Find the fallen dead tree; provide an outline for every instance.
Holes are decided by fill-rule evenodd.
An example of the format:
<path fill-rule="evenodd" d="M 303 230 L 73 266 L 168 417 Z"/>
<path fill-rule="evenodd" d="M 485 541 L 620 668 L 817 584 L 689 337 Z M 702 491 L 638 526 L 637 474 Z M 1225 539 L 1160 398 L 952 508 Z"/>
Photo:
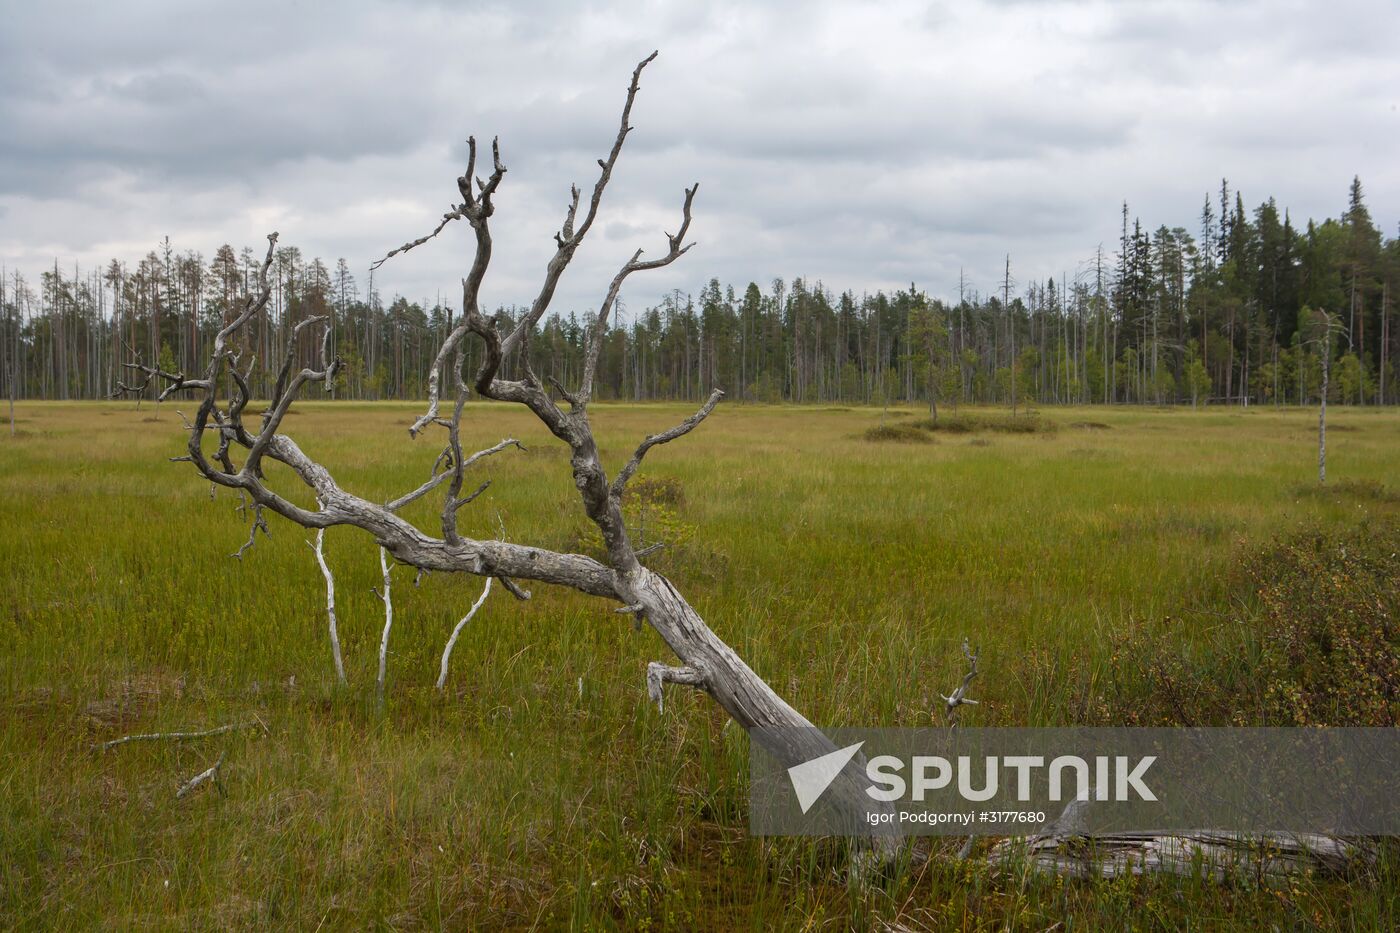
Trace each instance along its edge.
<path fill-rule="evenodd" d="M 1001 840 L 992 847 L 988 859 L 1001 866 L 1027 865 L 1030 869 L 1081 878 L 1112 878 L 1130 874 L 1162 873 L 1187 876 L 1199 875 L 1217 881 L 1244 878 L 1276 878 L 1298 875 L 1342 876 L 1374 863 L 1375 849 L 1364 843 L 1316 834 L 1273 833 L 1251 834 L 1203 830 L 1164 835 L 1125 833 L 1085 835 L 1060 831 L 1028 838 Z"/>
<path fill-rule="evenodd" d="M 1369 842 L 1313 833 L 1262 832 L 1250 833 L 1205 829 L 1163 833 L 1137 832 L 1090 832 L 1085 827 L 1084 814 L 1092 804 L 1089 800 L 1074 800 L 1040 834 L 1002 838 L 993 843 L 986 857 L 994 865 L 1083 878 L 1109 878 L 1156 873 L 1202 877 L 1219 882 L 1241 879 L 1283 878 L 1295 875 L 1338 877 L 1372 866 L 1378 853 Z M 957 689 L 944 697 L 949 727 L 956 730 L 958 707 L 977 702 L 966 697 L 968 686 L 979 674 L 977 656 L 964 640 L 962 651 L 970 666 Z M 964 859 L 971 853 L 975 837 L 969 835 L 954 857 Z"/>
<path fill-rule="evenodd" d="M 713 411 L 725 393 L 717 389 L 698 411 L 674 427 L 642 439 L 629 460 L 610 476 L 600 458 L 589 414 L 599 356 L 613 306 L 625 281 L 633 274 L 665 267 L 685 254 L 697 184 L 685 190 L 679 224 L 660 257 L 645 260 L 639 248 L 613 278 L 591 325 L 580 381 L 568 387 L 551 373 L 541 379 L 531 368 L 527 343 L 547 310 L 563 273 L 592 227 L 627 136 L 642 71 L 655 57 L 655 52 L 634 68 L 615 139 L 586 201 L 575 185 L 538 293 L 523 316 L 507 328 L 482 312 L 478 297 L 491 260 L 494 197 L 507 171 L 494 140 L 485 180 L 478 176 L 478 145 L 469 138 L 467 170 L 456 180 L 460 201 L 451 205 L 431 232 L 394 250 L 378 263 L 434 240 L 452 222 L 464 219 L 474 232 L 475 248 L 462 287 L 461 317 L 441 344 L 428 375 L 429 405 L 408 430 L 414 439 L 436 429 L 446 436 L 431 479 L 405 495 L 381 504 L 345 490 L 326 467 L 280 429 L 292 404 L 310 383 L 331 388 L 343 362 L 330 354 L 330 327 L 323 317 L 303 320 L 292 330 L 270 400 L 256 426 L 243 419 L 251 398 L 246 370 L 240 369 L 250 323 L 264 312 L 274 288 L 270 278 L 277 238 L 273 233 L 253 291 L 215 337 L 206 371 L 194 377 L 138 363 L 127 364 L 143 381 L 117 387 L 115 394 L 140 392 L 154 379 L 165 385 L 160 400 L 190 392 L 201 402 L 188 431 L 187 454 L 174 459 L 191 464 L 206 480 L 249 497 L 255 523 L 241 555 L 252 545 L 265 510 L 314 531 L 345 524 L 363 530 L 382 548 L 386 643 L 392 618 L 388 590 L 390 559 L 423 572 L 464 573 L 494 579 L 519 599 L 529 598 L 519 579 L 562 586 L 617 602 L 623 614 L 650 625 L 680 663 L 649 662 L 638 682 L 660 709 L 666 685 L 684 685 L 706 693 L 742 728 L 795 727 L 770 731 L 771 753 L 794 765 L 833 751 L 835 747 L 716 635 L 669 580 L 645 566 L 625 527 L 621 502 L 628 485 L 649 453 L 694 431 Z M 602 535 L 605 560 L 500 540 L 474 539 L 460 532 L 456 516 L 477 494 L 462 495 L 465 466 L 492 451 L 464 457 L 460 441 L 461 416 L 470 395 L 526 407 L 570 452 L 571 472 L 582 509 Z M 263 466 L 268 459 L 283 464 L 315 494 L 317 508 L 303 508 L 270 485 Z M 441 491 L 440 530 L 430 534 L 397 514 L 402 505 Z M 314 368 L 297 368 L 298 342 L 304 329 L 321 326 L 320 357 Z M 479 345 L 481 363 L 470 375 L 466 370 L 468 338 Z M 898 851 L 898 840 L 881 836 L 873 846 L 884 855 Z M 848 766 L 853 779 L 865 763 L 860 756 Z M 450 397 L 448 415 L 441 412 L 444 396 Z M 380 689 L 384 678 L 381 642 Z"/>

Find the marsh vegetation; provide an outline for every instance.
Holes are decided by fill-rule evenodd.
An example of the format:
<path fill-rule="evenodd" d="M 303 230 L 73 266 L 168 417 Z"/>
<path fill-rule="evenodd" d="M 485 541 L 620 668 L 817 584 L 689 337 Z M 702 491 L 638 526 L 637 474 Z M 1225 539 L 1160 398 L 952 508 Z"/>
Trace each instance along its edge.
<path fill-rule="evenodd" d="M 6 576 L 0 634 L 7 646 L 0 668 L 0 917 L 21 926 L 426 928 L 651 926 L 665 929 L 901 924 L 1046 927 L 1071 915 L 1083 926 L 1173 928 L 1188 925 L 1394 927 L 1398 884 L 1390 854 L 1365 878 L 1221 886 L 1185 878 L 1066 883 L 935 856 L 886 886 L 849 890 L 835 843 L 747 836 L 747 741 L 703 695 L 674 690 L 661 715 L 645 696 L 645 664 L 662 652 L 656 636 L 592 598 L 541 585 L 527 604 L 494 593 L 459 637 L 445 691 L 434 689 L 444 641 L 482 589 L 474 577 L 397 575 L 385 708 L 377 713 L 373 688 L 383 616 L 376 546 L 349 528 L 326 532 L 349 687 L 338 686 L 327 640 L 324 584 L 305 531 L 275 519 L 242 561 L 228 559 L 249 534 L 235 499 L 172 463 L 186 437 L 172 404 L 19 403 L 19 435 L 0 446 L 0 563 Z M 934 444 L 871 444 L 863 438 L 882 411 L 730 405 L 704 424 L 693 443 L 659 453 L 624 505 L 629 526 L 669 543 L 651 559 L 768 682 L 819 724 L 927 725 L 962 672 L 962 639 L 981 650 L 976 725 L 1183 722 L 1339 722 L 1334 686 L 1360 684 L 1351 712 L 1394 716 L 1393 669 L 1366 665 L 1365 625 L 1331 629 L 1312 579 L 1355 576 L 1341 609 L 1394 612 L 1394 464 L 1400 461 L 1400 415 L 1384 411 L 1341 410 L 1326 491 L 1311 482 L 1315 415 L 1304 410 L 1151 411 L 1105 408 L 1042 411 L 1058 431 L 943 433 Z M 511 435 L 526 446 L 474 466 L 473 480 L 499 479 L 462 515 L 463 533 L 577 551 L 600 546 L 577 507 L 563 449 L 527 412 L 481 403 L 463 420 L 463 446 L 485 447 Z M 297 438 L 355 493 L 381 499 L 427 477 L 435 451 L 405 435 L 417 405 L 302 402 Z M 689 406 L 598 406 L 598 441 L 605 464 L 625 461 L 637 437 L 677 422 Z M 263 727 L 183 743 L 135 743 L 97 755 L 90 746 L 123 735 L 257 720 Z M 226 754 L 220 784 L 175 801 L 175 788 Z M 1357 648 L 1316 665 L 1317 646 L 1339 636 Z M 916 424 L 923 411 L 892 409 L 888 423 Z M 992 422 L 1006 413 L 973 408 L 963 416 Z M 416 502 L 406 515 L 430 522 L 432 506 Z M 189 547 L 192 529 L 222 546 Z M 209 611 L 241 602 L 248 614 Z"/>

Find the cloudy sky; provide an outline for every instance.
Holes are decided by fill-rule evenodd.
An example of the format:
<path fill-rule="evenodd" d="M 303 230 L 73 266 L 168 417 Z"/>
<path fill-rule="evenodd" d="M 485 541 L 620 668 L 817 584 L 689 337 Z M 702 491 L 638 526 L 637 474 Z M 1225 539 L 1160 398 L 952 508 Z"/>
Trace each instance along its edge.
<path fill-rule="evenodd" d="M 695 290 L 712 276 L 734 284 L 802 276 L 858 291 L 917 284 L 938 295 L 956 294 L 960 268 L 975 287 L 991 290 L 1008 252 L 1018 281 L 1070 273 L 1101 244 L 1113 250 L 1122 199 L 1149 224 L 1196 226 L 1201 200 L 1226 175 L 1251 207 L 1272 193 L 1297 219 L 1340 214 L 1352 175 L 1361 175 L 1375 220 L 1392 236 L 1400 215 L 1400 7 L 1393 2 L 1259 3 L 512 3 L 191 3 L 5 3 L 0 40 L 0 263 L 34 273 L 48 265 L 137 259 L 168 234 L 178 249 L 255 245 L 272 229 L 310 256 L 346 258 L 363 287 L 371 259 L 429 230 L 454 198 L 468 134 L 500 138 L 508 173 L 497 199 L 495 260 L 483 294 L 488 305 L 528 301 L 550 254 L 572 180 L 587 190 L 612 139 L 631 66 L 655 48 L 662 54 L 645 73 L 629 139 L 597 225 L 556 296 L 555 310 L 590 310 L 618 265 L 639 245 L 655 256 L 674 227 L 684 186 L 698 180 L 693 253 L 668 270 L 634 278 L 624 296 L 635 310 L 672 288 Z M 376 274 L 380 291 L 427 299 L 456 293 L 469 248 L 469 228 L 459 224 L 434 243 L 392 261 Z"/>

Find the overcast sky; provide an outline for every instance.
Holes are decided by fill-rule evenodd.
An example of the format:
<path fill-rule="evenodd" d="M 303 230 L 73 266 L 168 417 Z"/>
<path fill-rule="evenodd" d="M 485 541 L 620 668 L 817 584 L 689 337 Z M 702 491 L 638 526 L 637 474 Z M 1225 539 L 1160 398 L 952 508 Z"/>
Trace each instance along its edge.
<path fill-rule="evenodd" d="M 283 3 L 4 3 L 0 43 L 0 263 L 33 274 L 48 265 L 136 260 L 168 234 L 178 249 L 255 245 L 272 229 L 309 256 L 347 259 L 363 289 L 370 260 L 429 230 L 455 198 L 468 136 L 499 136 L 508 173 L 496 200 L 495 259 L 482 295 L 488 305 L 529 301 L 551 251 L 571 180 L 587 190 L 613 137 L 631 67 L 654 48 L 662 54 L 645 72 L 629 138 L 593 233 L 562 284 L 554 310 L 592 310 L 615 269 L 638 245 L 657 256 L 675 227 L 684 185 L 700 181 L 692 233 L 698 248 L 670 269 L 634 277 L 623 296 L 636 311 L 672 288 L 698 290 L 711 276 L 736 285 L 799 276 L 858 291 L 918 284 L 939 296 L 956 295 L 959 269 L 983 292 L 994 287 L 1008 252 L 1018 282 L 1074 271 L 1100 244 L 1115 249 L 1122 199 L 1150 226 L 1180 224 L 1195 232 L 1202 198 L 1226 175 L 1250 208 L 1271 194 L 1298 219 L 1339 215 L 1353 174 L 1361 175 L 1375 221 L 1393 237 L 1400 214 L 1400 4 L 1393 3 L 891 3 Z M 457 294 L 471 243 L 462 224 L 376 273 L 379 291 L 429 299 Z"/>

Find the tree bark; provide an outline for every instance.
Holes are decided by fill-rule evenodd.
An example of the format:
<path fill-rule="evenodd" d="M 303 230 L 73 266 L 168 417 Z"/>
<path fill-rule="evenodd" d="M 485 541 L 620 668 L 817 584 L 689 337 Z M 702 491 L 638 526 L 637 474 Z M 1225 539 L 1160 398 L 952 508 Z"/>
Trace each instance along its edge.
<path fill-rule="evenodd" d="M 1330 357 L 1330 330 L 1324 342 L 1322 365 L 1322 374 L 1321 395 L 1319 411 L 1318 446 L 1318 475 L 1320 484 L 1325 484 L 1326 478 L 1326 416 L 1329 385 Z"/>

